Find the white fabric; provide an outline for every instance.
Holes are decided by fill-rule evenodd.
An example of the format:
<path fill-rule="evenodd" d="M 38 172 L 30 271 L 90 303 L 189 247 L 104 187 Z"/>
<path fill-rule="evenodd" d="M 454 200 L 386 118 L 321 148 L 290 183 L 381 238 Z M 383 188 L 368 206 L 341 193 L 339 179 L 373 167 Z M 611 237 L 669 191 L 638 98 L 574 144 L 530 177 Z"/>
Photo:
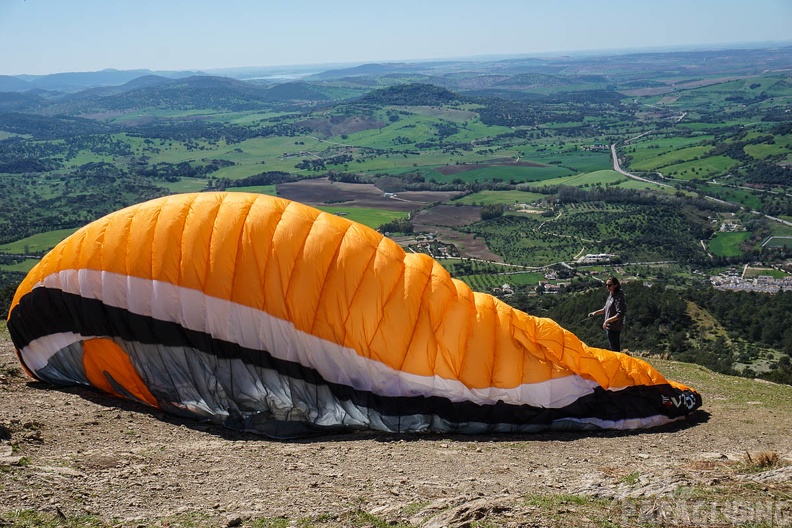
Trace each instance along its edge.
<path fill-rule="evenodd" d="M 25 365 L 34 372 L 43 368 L 47 365 L 50 358 L 60 350 L 65 348 L 73 344 L 90 338 L 87 336 L 83 336 L 71 332 L 67 333 L 59 333 L 47 335 L 37 339 L 31 342 L 20 351 L 25 361 Z"/>
<path fill-rule="evenodd" d="M 421 376 L 393 369 L 380 362 L 362 357 L 354 350 L 297 330 L 291 322 L 273 317 L 265 312 L 168 283 L 118 275 L 104 271 L 84 270 L 63 270 L 47 277 L 38 286 L 59 288 L 68 293 L 102 301 L 108 305 L 124 309 L 136 314 L 178 324 L 190 330 L 209 333 L 215 338 L 238 344 L 242 347 L 265 350 L 278 359 L 296 362 L 315 369 L 328 382 L 342 384 L 383 396 L 438 396 L 454 401 L 469 401 L 479 404 L 492 404 L 502 401 L 507 404 L 528 405 L 544 408 L 561 408 L 592 392 L 598 386 L 597 382 L 573 375 L 507 389 L 494 387 L 472 390 L 459 381 L 435 376 Z M 50 356 L 63 346 L 65 336 L 72 340 L 88 337 L 74 337 L 72 333 L 38 338 L 22 351 L 27 365 L 34 369 L 43 367 Z"/>

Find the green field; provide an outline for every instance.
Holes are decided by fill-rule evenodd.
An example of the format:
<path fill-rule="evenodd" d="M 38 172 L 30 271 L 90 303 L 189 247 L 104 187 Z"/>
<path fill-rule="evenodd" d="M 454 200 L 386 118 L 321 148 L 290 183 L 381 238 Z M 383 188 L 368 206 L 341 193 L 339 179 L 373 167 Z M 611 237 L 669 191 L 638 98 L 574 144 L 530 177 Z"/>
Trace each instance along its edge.
<path fill-rule="evenodd" d="M 737 161 L 725 156 L 713 156 L 702 159 L 667 165 L 657 168 L 664 176 L 682 180 L 699 180 L 708 179 L 714 176 L 721 175 L 726 173 L 737 165 Z"/>
<path fill-rule="evenodd" d="M 711 184 L 701 184 L 697 187 L 707 195 L 731 202 L 738 203 L 753 209 L 759 209 L 761 206 L 761 198 L 757 194 L 745 189 L 737 189 L 721 185 Z"/>
<path fill-rule="evenodd" d="M 788 76 L 756 74 L 699 88 L 685 83 L 721 77 L 666 71 L 658 78 L 625 80 L 637 73 L 628 71 L 612 72 L 612 80 L 520 73 L 512 86 L 514 98 L 484 95 L 466 99 L 480 75 L 462 71 L 444 72 L 456 98 L 424 99 L 424 88 L 412 93 L 413 100 L 359 99 L 378 87 L 394 88 L 407 82 L 430 83 L 423 73 L 372 77 L 363 82 L 350 79 L 305 83 L 333 100 L 316 104 L 305 101 L 240 103 L 246 96 L 234 93 L 231 104 L 185 92 L 172 100 L 170 108 L 156 96 L 126 111 L 107 111 L 91 123 L 49 123 L 52 112 L 39 115 L 30 135 L 1 130 L 0 189 L 6 206 L 0 216 L 4 252 L 16 255 L 46 251 L 64 236 L 56 229 L 84 224 L 122 207 L 161 195 L 219 189 L 277 195 L 276 185 L 232 187 L 234 182 L 255 175 L 265 182 L 343 175 L 343 181 L 363 181 L 403 190 L 469 193 L 452 204 L 533 204 L 541 214 L 518 214 L 511 206 L 501 218 L 460 226 L 459 231 L 486 239 L 489 250 L 508 262 L 538 265 L 569 260 L 583 252 L 613 252 L 642 261 L 673 259 L 690 262 L 707 257 L 699 241 L 713 232 L 705 216 L 719 217 L 730 208 L 693 202 L 707 196 L 782 218 L 792 218 L 779 166 L 792 159 L 792 137 L 785 117 L 792 91 Z M 406 214 L 376 209 L 359 209 L 335 203 L 322 209 L 375 228 Z M 637 172 L 661 172 L 672 187 L 643 182 L 612 171 L 610 153 L 592 146 L 617 144 L 626 169 Z M 711 238 L 709 251 L 716 256 L 746 256 L 748 233 L 723 233 Z M 610 83 L 655 86 L 665 83 L 675 91 L 660 95 L 619 97 L 606 86 Z M 756 237 L 789 236 L 792 229 L 756 216 L 749 224 Z M 657 215 L 665 215 L 663 222 L 680 231 L 695 223 L 684 252 L 674 245 L 670 233 L 655 225 Z M 774 255 L 785 254 L 785 244 L 773 240 L 764 247 Z M 685 213 L 673 213 L 664 205 L 672 202 Z M 575 186 L 583 191 L 554 191 L 561 186 Z M 493 269 L 469 274 L 501 276 Z M 632 190 L 655 191 L 664 195 L 645 200 L 650 193 Z M 104 123 L 107 133 L 96 133 L 95 125 Z M 552 84 L 529 87 L 536 79 Z M 503 81 L 516 73 L 497 73 Z M 48 127 L 65 127 L 53 135 Z M 104 99 L 89 100 L 98 108 Z M 659 235 L 664 243 L 651 247 Z M 645 204 L 656 198 L 660 207 Z M 42 231 L 11 244 L 7 242 Z M 519 190 L 538 189 L 548 194 Z M 575 93 L 591 89 L 595 94 Z"/>
<path fill-rule="evenodd" d="M 758 159 L 764 159 L 774 157 L 779 157 L 787 162 L 792 156 L 792 135 L 777 136 L 772 144 L 765 143 L 746 145 L 743 150 L 751 156 Z"/>
<path fill-rule="evenodd" d="M 772 248 L 792 247 L 792 236 L 772 236 L 763 247 Z"/>
<path fill-rule="evenodd" d="M 38 259 L 24 259 L 23 261 L 13 264 L 6 264 L 0 265 L 0 271 L 7 272 L 13 272 L 28 273 L 34 266 L 40 262 Z"/>
<path fill-rule="evenodd" d="M 708 244 L 708 250 L 714 255 L 724 257 L 729 257 L 738 256 L 742 254 L 740 247 L 741 243 L 751 237 L 749 232 L 727 232 L 722 233 L 716 233 L 710 240 Z"/>
<path fill-rule="evenodd" d="M 612 170 L 601 170 L 596 172 L 580 174 L 567 177 L 557 178 L 545 180 L 529 184 L 536 187 L 547 187 L 561 185 L 585 188 L 603 186 L 613 186 L 623 188 L 644 189 L 649 188 L 657 190 L 662 189 L 662 186 L 656 184 L 644 182 L 632 179 Z"/>
<path fill-rule="evenodd" d="M 6 253 L 22 255 L 47 252 L 64 239 L 78 229 L 73 229 L 66 229 L 51 231 L 34 235 L 11 243 L 0 246 L 0 253 Z"/>
<path fill-rule="evenodd" d="M 668 166 L 703 157 L 712 147 L 695 146 L 693 147 L 682 148 L 659 154 L 660 149 L 643 149 L 635 153 L 641 152 L 639 157 L 635 154 L 631 154 L 632 160 L 629 166 L 630 170 L 647 172 L 656 171 Z M 651 155 L 654 151 L 655 155 Z"/>
<path fill-rule="evenodd" d="M 175 194 L 197 192 L 201 192 L 207 188 L 208 181 L 207 179 L 193 178 L 182 178 L 176 182 L 165 182 L 161 185 L 168 189 L 171 193 Z"/>
<path fill-rule="evenodd" d="M 502 203 L 503 204 L 530 203 L 545 200 L 547 196 L 537 193 L 519 191 L 482 191 L 473 193 L 453 201 L 455 203 L 470 205 L 482 205 Z"/>
<path fill-rule="evenodd" d="M 497 166 L 489 166 L 457 173 L 445 175 L 435 171 L 431 179 L 440 182 L 460 181 L 465 182 L 483 181 L 524 182 L 535 182 L 572 175 L 574 171 L 561 167 L 551 166 L 539 167 L 499 165 Z"/>
<path fill-rule="evenodd" d="M 400 218 L 407 218 L 406 213 L 392 211 L 381 209 L 353 207 L 335 206 L 317 206 L 318 209 L 362 224 L 375 229 L 384 224 Z"/>
<path fill-rule="evenodd" d="M 515 287 L 521 287 L 538 285 L 539 281 L 544 280 L 543 274 L 532 272 L 530 273 L 518 273 L 486 274 L 465 275 L 456 278 L 463 281 L 475 291 L 492 293 L 494 288 L 499 288 L 506 284 Z"/>
<path fill-rule="evenodd" d="M 788 277 L 790 275 L 782 271 L 771 268 L 754 268 L 748 267 L 745 271 L 745 276 L 748 277 L 766 276 L 770 276 L 774 278 L 781 279 Z"/>
<path fill-rule="evenodd" d="M 277 196 L 277 190 L 276 185 L 265 185 L 261 186 L 237 187 L 232 187 L 227 189 L 227 191 L 232 192 L 245 192 L 263 194 L 273 196 Z"/>

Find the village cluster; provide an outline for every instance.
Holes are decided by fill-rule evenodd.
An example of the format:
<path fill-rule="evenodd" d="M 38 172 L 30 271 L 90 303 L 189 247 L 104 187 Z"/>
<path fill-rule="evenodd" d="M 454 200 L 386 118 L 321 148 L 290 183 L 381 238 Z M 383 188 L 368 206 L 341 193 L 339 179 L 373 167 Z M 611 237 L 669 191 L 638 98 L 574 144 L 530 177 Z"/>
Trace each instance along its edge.
<path fill-rule="evenodd" d="M 750 291 L 768 293 L 777 293 L 781 291 L 792 291 L 792 276 L 788 276 L 781 278 L 777 278 L 767 275 L 761 275 L 750 277 L 745 277 L 734 269 L 721 273 L 710 278 L 711 282 L 716 289 L 736 291 Z"/>

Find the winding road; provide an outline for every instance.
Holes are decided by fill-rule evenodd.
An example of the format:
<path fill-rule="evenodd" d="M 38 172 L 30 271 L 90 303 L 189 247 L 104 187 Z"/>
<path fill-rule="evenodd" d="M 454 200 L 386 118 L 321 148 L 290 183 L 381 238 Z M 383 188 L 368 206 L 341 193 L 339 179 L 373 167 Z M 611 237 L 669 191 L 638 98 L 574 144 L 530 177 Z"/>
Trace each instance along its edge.
<path fill-rule="evenodd" d="M 622 168 L 619 162 L 616 143 L 610 145 L 613 166 L 613 170 L 623 175 L 632 179 L 664 187 L 673 188 L 673 186 L 638 176 L 627 171 Z M 783 219 L 764 214 L 758 211 L 748 209 L 751 213 L 763 216 L 768 219 L 788 226 L 792 226 L 792 222 L 787 221 Z M 705 199 L 724 204 L 741 205 L 726 201 L 711 196 L 703 195 Z M 628 143 L 634 140 L 651 133 L 652 132 L 646 132 L 625 141 L 622 143 Z"/>

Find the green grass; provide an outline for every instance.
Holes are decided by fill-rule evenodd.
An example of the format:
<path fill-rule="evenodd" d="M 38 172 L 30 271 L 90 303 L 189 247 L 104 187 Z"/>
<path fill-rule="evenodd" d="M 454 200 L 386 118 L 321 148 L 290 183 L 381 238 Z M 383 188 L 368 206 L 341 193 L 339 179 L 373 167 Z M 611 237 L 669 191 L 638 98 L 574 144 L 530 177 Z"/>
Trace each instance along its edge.
<path fill-rule="evenodd" d="M 706 195 L 710 196 L 734 203 L 737 203 L 748 207 L 752 209 L 759 209 L 761 206 L 761 200 L 758 195 L 748 190 L 731 188 L 715 184 L 697 184 L 695 187 Z"/>
<path fill-rule="evenodd" d="M 646 136 L 632 143 L 627 147 L 620 148 L 620 152 L 628 155 L 631 159 L 630 167 L 634 169 L 636 165 L 647 163 L 661 156 L 666 156 L 673 152 L 678 152 L 690 148 L 694 148 L 703 141 L 710 139 L 714 136 L 701 134 L 690 137 L 659 137 L 653 134 Z"/>
<path fill-rule="evenodd" d="M 486 167 L 452 175 L 444 175 L 436 180 L 446 182 L 458 178 L 466 182 L 479 181 L 487 181 L 500 180 L 506 182 L 538 182 L 554 178 L 559 178 L 575 174 L 571 170 L 561 167 L 552 166 L 542 167 L 536 167 L 514 166 L 503 165 Z"/>
<path fill-rule="evenodd" d="M 774 137 L 773 144 L 765 143 L 746 145 L 743 150 L 751 156 L 758 159 L 764 159 L 776 156 L 779 156 L 787 160 L 792 153 L 792 136 L 788 135 L 778 135 Z"/>
<path fill-rule="evenodd" d="M 705 156 L 713 147 L 695 146 L 667 152 L 653 156 L 650 155 L 652 151 L 648 149 L 642 151 L 640 156 L 630 155 L 634 158 L 629 165 L 629 169 L 633 171 L 642 171 L 647 172 L 656 171 L 668 166 L 677 164 Z M 658 152 L 659 149 L 654 151 Z"/>
<path fill-rule="evenodd" d="M 746 269 L 745 275 L 746 277 L 767 276 L 773 276 L 771 277 L 782 279 L 789 276 L 788 274 L 783 271 L 770 268 L 750 268 L 750 267 Z"/>
<path fill-rule="evenodd" d="M 32 136 L 13 133 L 12 132 L 0 131 L 0 141 L 11 138 L 29 138 Z"/>
<path fill-rule="evenodd" d="M 760 402 L 768 408 L 778 409 L 779 413 L 789 415 L 792 411 L 792 386 L 768 383 L 757 383 L 754 379 L 716 374 L 705 367 L 694 364 L 649 357 L 644 359 L 668 378 L 694 388 L 700 393 L 706 395 L 721 395 L 722 399 L 717 403 L 727 411 L 732 408 L 743 408 L 750 407 L 749 402 Z"/>
<path fill-rule="evenodd" d="M 244 187 L 232 187 L 227 189 L 227 191 L 232 192 L 245 192 L 263 194 L 273 196 L 277 196 L 277 192 L 276 185 L 271 185 L 254 186 Z"/>
<path fill-rule="evenodd" d="M 201 192 L 207 188 L 208 180 L 201 178 L 182 178 L 176 182 L 170 182 L 160 183 L 161 186 L 167 188 L 169 192 L 176 194 L 184 193 Z"/>
<path fill-rule="evenodd" d="M 353 207 L 335 206 L 317 206 L 317 208 L 323 211 L 343 217 L 375 229 L 381 225 L 400 218 L 406 218 L 406 213 L 392 211 L 381 209 Z"/>
<path fill-rule="evenodd" d="M 530 186 L 543 187 L 561 185 L 579 187 L 583 188 L 601 186 L 614 186 L 622 188 L 645 188 L 660 189 L 661 186 L 632 179 L 610 169 L 581 174 L 559 178 L 549 179 L 539 182 L 531 183 Z"/>
<path fill-rule="evenodd" d="M 49 251 L 61 241 L 76 231 L 77 227 L 70 229 L 64 229 L 51 231 L 34 235 L 5 245 L 0 246 L 0 253 L 9 253 L 22 255 Z"/>
<path fill-rule="evenodd" d="M 502 274 L 496 276 L 501 279 L 501 284 L 507 284 L 515 286 L 538 285 L 539 281 L 545 280 L 543 274 L 536 272 L 532 272 L 518 273 L 511 272 Z"/>
<path fill-rule="evenodd" d="M 109 528 L 113 524 L 103 521 L 99 517 L 92 515 L 72 515 L 62 518 L 53 513 L 49 513 L 30 510 L 16 510 L 14 511 L 4 512 L 0 513 L 0 525 L 12 528 Z"/>
<path fill-rule="evenodd" d="M 7 272 L 16 272 L 27 273 L 32 270 L 34 266 L 40 262 L 38 259 L 25 259 L 21 261 L 14 264 L 4 264 L 0 265 L 0 270 Z"/>
<path fill-rule="evenodd" d="M 513 286 L 529 286 L 538 285 L 539 281 L 544 280 L 543 274 L 534 272 L 526 272 L 524 273 L 500 273 L 496 274 L 490 273 L 465 275 L 454 277 L 464 282 L 475 291 L 491 293 L 494 288 L 498 288 L 506 284 Z"/>
<path fill-rule="evenodd" d="M 576 171 L 586 173 L 610 169 L 612 166 L 612 161 L 609 153 L 601 152 L 588 152 L 576 150 L 575 152 L 564 153 L 557 159 L 563 167 L 574 169 Z"/>
<path fill-rule="evenodd" d="M 781 248 L 785 246 L 792 247 L 792 237 L 774 236 L 767 243 L 764 247 L 771 248 Z"/>
<path fill-rule="evenodd" d="M 640 477 L 640 473 L 636 471 L 634 471 L 620 479 L 621 482 L 628 485 L 633 485 L 637 483 L 639 481 Z"/>
<path fill-rule="evenodd" d="M 716 233 L 710 240 L 708 244 L 708 251 L 714 255 L 724 257 L 738 256 L 742 254 L 740 248 L 740 244 L 745 240 L 750 238 L 751 232 L 730 232 Z"/>
<path fill-rule="evenodd" d="M 554 526 L 619 526 L 612 523 L 611 519 L 615 514 L 613 501 L 605 499 L 571 494 L 537 494 L 527 494 L 524 498 L 525 506 L 540 513 L 542 519 L 546 521 L 547 525 Z M 572 518 L 579 519 L 583 517 L 586 521 L 573 521 Z"/>
<path fill-rule="evenodd" d="M 452 202 L 466 205 L 479 204 L 483 205 L 500 203 L 505 204 L 526 203 L 530 203 L 546 199 L 546 195 L 536 193 L 520 191 L 482 191 L 470 194 Z"/>
<path fill-rule="evenodd" d="M 664 176 L 682 180 L 708 179 L 714 176 L 724 175 L 737 166 L 739 162 L 726 156 L 713 156 L 701 159 L 663 166 L 658 168 Z"/>

